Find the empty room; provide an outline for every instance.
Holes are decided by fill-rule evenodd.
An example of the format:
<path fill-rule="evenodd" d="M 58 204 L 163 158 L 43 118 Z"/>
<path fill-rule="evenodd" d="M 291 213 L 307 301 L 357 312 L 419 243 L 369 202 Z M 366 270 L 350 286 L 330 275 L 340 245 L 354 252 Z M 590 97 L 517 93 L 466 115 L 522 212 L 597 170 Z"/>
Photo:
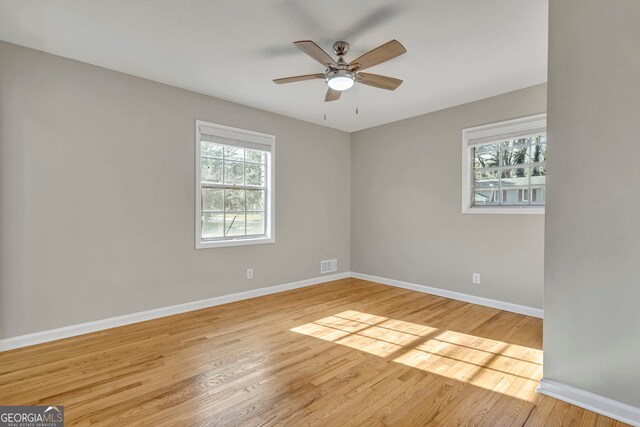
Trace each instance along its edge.
<path fill-rule="evenodd" d="M 324 0 L 0 0 L 0 427 L 117 426 L 640 426 L 640 274 L 634 267 L 640 259 L 640 176 L 633 162 L 640 157 L 640 4 L 637 0 Z"/>

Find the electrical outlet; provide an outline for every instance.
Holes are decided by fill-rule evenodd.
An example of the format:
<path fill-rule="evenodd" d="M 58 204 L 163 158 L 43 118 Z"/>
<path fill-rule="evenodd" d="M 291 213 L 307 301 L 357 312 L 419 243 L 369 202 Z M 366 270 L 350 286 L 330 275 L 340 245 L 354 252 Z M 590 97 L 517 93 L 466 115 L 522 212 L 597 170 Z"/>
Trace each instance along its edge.
<path fill-rule="evenodd" d="M 320 273 L 323 274 L 337 271 L 337 260 L 335 259 L 332 259 L 328 260 L 322 260 L 321 263 Z"/>
<path fill-rule="evenodd" d="M 474 284 L 480 284 L 480 273 L 473 273 L 472 276 L 472 280 Z"/>
<path fill-rule="evenodd" d="M 247 279 L 253 279 L 253 268 L 248 268 L 246 272 Z"/>

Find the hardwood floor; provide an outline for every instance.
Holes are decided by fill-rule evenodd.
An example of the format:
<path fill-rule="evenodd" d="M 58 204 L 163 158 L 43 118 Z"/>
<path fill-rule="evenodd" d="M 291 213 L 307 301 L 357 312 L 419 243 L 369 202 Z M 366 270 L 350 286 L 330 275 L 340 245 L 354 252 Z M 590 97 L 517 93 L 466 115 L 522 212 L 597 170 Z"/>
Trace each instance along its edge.
<path fill-rule="evenodd" d="M 619 422 L 534 392 L 542 373 L 542 320 L 534 318 L 355 279 L 347 279 L 145 322 L 35 346 L 0 353 L 0 405 L 65 405 L 66 425 L 208 425 L 433 426 L 472 425 L 501 426 L 623 426 Z"/>

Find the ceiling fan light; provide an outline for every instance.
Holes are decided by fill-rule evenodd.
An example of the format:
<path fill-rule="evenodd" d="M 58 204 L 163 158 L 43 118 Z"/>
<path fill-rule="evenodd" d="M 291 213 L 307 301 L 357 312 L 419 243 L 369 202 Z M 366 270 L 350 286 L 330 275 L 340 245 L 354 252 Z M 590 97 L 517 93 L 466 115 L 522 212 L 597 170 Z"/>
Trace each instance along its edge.
<path fill-rule="evenodd" d="M 355 83 L 353 78 L 349 76 L 344 75 L 342 76 L 337 76 L 329 78 L 327 82 L 329 87 L 334 90 L 341 91 L 347 90 L 351 88 Z"/>

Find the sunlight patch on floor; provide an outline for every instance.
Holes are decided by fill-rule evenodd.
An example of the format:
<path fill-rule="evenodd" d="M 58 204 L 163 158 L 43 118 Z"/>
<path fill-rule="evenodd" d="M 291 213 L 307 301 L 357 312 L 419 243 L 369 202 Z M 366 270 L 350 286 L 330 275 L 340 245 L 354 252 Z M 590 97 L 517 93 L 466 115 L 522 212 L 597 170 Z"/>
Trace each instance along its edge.
<path fill-rule="evenodd" d="M 349 310 L 291 329 L 291 331 L 349 347 L 412 367 L 521 399 L 531 401 L 535 399 L 535 390 L 542 375 L 542 354 L 541 350 L 448 330 L 441 329 L 357 311 Z"/>

